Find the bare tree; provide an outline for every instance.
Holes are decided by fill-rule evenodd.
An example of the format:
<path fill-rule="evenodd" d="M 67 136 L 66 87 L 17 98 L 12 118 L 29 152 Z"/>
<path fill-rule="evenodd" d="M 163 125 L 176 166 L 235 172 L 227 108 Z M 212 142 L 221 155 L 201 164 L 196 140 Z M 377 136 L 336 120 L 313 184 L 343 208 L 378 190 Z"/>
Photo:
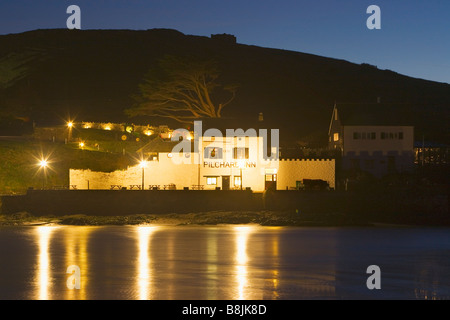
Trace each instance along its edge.
<path fill-rule="evenodd" d="M 212 61 L 200 61 L 194 58 L 180 58 L 171 56 L 167 56 L 159 62 L 157 67 L 150 70 L 143 83 L 139 86 L 140 94 L 135 96 L 136 104 L 132 108 L 125 110 L 129 116 L 146 115 L 171 118 L 183 123 L 188 123 L 199 118 L 216 118 L 221 117 L 223 108 L 227 106 L 235 97 L 236 85 L 220 85 L 218 79 L 220 74 L 216 64 Z M 213 97 L 216 93 L 222 97 L 225 101 L 218 103 L 214 101 Z"/>

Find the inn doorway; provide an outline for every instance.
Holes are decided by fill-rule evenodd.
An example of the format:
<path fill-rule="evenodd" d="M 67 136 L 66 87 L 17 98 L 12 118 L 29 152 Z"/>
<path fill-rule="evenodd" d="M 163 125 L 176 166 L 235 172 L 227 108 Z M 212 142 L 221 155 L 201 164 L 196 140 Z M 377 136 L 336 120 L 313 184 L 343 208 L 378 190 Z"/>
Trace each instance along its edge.
<path fill-rule="evenodd" d="M 269 188 L 273 190 L 276 190 L 277 188 L 277 174 L 265 174 L 265 190 L 268 190 Z"/>
<path fill-rule="evenodd" d="M 222 190 L 229 190 L 230 188 L 230 176 L 222 176 Z"/>

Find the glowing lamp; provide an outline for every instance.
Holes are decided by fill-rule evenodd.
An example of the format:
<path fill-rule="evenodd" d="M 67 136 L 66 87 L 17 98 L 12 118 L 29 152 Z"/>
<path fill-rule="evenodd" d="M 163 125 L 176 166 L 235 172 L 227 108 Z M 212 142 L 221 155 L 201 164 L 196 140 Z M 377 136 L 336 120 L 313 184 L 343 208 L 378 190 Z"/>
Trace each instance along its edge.
<path fill-rule="evenodd" d="M 40 167 L 44 168 L 48 166 L 48 162 L 45 160 L 41 160 L 39 163 Z"/>
<path fill-rule="evenodd" d="M 147 166 L 147 161 L 143 160 L 139 162 L 141 163 L 139 164 L 141 168 L 146 168 Z"/>

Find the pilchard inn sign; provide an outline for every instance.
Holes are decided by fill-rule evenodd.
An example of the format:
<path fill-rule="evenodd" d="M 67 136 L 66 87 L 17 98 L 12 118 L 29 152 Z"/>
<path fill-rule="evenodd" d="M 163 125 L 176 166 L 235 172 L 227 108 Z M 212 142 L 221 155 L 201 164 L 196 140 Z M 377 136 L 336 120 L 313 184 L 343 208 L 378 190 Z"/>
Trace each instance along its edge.
<path fill-rule="evenodd" d="M 205 161 L 204 163 L 203 161 L 203 167 L 214 168 L 256 168 L 257 165 L 256 162 L 247 161 L 241 164 L 240 162 L 209 162 Z"/>

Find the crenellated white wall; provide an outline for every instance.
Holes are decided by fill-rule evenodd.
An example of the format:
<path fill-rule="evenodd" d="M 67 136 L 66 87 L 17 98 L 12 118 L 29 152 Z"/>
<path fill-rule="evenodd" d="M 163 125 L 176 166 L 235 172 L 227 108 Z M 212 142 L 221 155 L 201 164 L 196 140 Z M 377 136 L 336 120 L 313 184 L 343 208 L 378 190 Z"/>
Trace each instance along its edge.
<path fill-rule="evenodd" d="M 269 172 L 277 172 L 277 190 L 283 190 L 296 187 L 296 182 L 305 179 L 319 179 L 327 181 L 331 188 L 335 188 L 335 159 L 325 160 L 296 159 L 289 160 L 256 161 L 256 167 L 247 167 L 242 170 L 243 188 L 250 187 L 253 191 L 262 192 L 265 188 L 265 174 Z M 174 164 L 168 153 L 161 153 L 158 161 L 149 161 L 147 166 L 144 170 L 144 185 L 146 190 L 151 185 L 160 185 L 161 189 L 166 185 L 173 184 L 179 189 L 199 184 L 204 186 L 205 190 L 222 186 L 222 176 L 230 176 L 230 189 L 234 188 L 234 177 L 241 174 L 239 167 L 210 167 L 203 164 L 186 163 Z M 78 189 L 87 189 L 89 180 L 89 189 L 110 189 L 112 185 L 120 185 L 128 188 L 132 185 L 142 185 L 142 169 L 137 165 L 124 170 L 120 170 L 108 173 L 85 170 L 70 169 L 70 185 L 76 185 Z M 206 185 L 206 179 L 209 175 L 218 177 L 216 185 Z"/>
<path fill-rule="evenodd" d="M 280 160 L 279 163 L 277 187 L 278 190 L 284 190 L 296 186 L 296 182 L 305 179 L 320 179 L 328 182 L 330 188 L 335 188 L 335 159 L 304 159 L 300 160 L 296 159 L 294 160 Z"/>

